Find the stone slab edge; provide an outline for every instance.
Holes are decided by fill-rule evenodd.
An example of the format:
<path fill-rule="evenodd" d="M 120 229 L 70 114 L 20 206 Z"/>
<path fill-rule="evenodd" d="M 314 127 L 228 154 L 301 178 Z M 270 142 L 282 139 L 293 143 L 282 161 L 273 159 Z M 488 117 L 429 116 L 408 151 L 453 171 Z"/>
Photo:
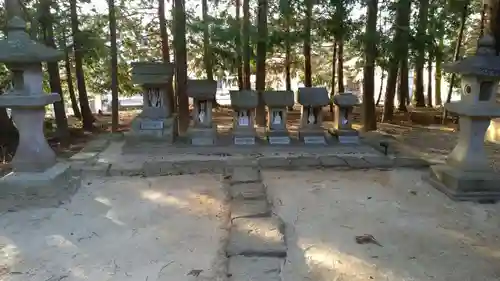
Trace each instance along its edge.
<path fill-rule="evenodd" d="M 119 140 L 123 138 L 123 134 L 117 133 L 119 134 L 104 134 L 100 135 L 89 142 L 85 146 L 81 151 L 73 155 L 69 160 L 70 166 L 73 171 L 78 172 L 82 174 L 101 175 L 103 171 L 103 165 L 95 165 L 100 153 L 106 149 L 112 141 Z M 105 170 L 109 169 L 109 165 L 104 169 Z"/>

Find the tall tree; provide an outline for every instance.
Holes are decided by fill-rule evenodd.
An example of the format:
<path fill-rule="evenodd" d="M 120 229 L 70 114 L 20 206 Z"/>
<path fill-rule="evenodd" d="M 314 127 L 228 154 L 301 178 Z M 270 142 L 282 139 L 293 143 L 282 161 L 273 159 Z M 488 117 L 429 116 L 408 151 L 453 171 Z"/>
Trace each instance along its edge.
<path fill-rule="evenodd" d="M 167 28 L 167 23 L 165 15 L 165 0 L 158 0 L 158 14 L 159 18 L 162 53 L 163 62 L 167 63 L 171 63 L 170 55 L 170 51 L 169 38 Z M 166 98 L 169 102 L 170 112 L 175 113 L 177 109 L 176 106 L 176 101 L 172 83 L 172 77 L 167 86 L 166 91 Z"/>
<path fill-rule="evenodd" d="M 243 25 L 242 29 L 243 39 L 243 83 L 244 89 L 250 89 L 251 87 L 250 83 L 251 79 L 250 80 L 251 75 L 250 64 L 251 51 L 250 40 L 250 7 L 249 0 L 243 0 Z"/>
<path fill-rule="evenodd" d="M 266 81 L 266 64 L 267 42 L 267 37 L 268 33 L 267 26 L 267 15 L 268 5 L 267 0 L 258 0 L 258 33 L 257 50 L 256 73 L 256 89 L 259 93 L 259 102 L 258 106 L 256 110 L 256 124 L 260 126 L 266 126 L 266 111 L 262 96 L 262 92 L 265 91 Z"/>
<path fill-rule="evenodd" d="M 304 36 L 303 51 L 304 61 L 305 59 L 304 72 L 305 79 L 304 83 L 305 87 L 312 87 L 312 77 L 311 54 L 311 38 L 312 18 L 313 0 L 305 0 L 306 12 L 304 26 Z"/>
<path fill-rule="evenodd" d="M 109 24 L 111 47 L 111 62 L 110 67 L 111 73 L 111 77 L 112 115 L 112 132 L 117 132 L 119 127 L 118 96 L 119 85 L 118 76 L 118 61 L 117 38 L 117 26 L 116 21 L 115 0 L 108 0 Z"/>
<path fill-rule="evenodd" d="M 429 0 L 420 0 L 418 20 L 417 34 L 415 43 L 417 52 L 415 66 L 416 76 L 415 95 L 416 107 L 425 107 L 424 86 L 424 75 L 425 53 L 427 37 L 427 28 L 429 5 Z"/>
<path fill-rule="evenodd" d="M 364 75 L 363 92 L 362 115 L 363 131 L 371 131 L 377 129 L 376 117 L 375 112 L 374 90 L 375 85 L 374 81 L 375 69 L 375 62 L 377 50 L 376 46 L 377 44 L 377 24 L 378 0 L 369 0 L 367 3 L 367 20 L 365 36 L 365 56 Z"/>
<path fill-rule="evenodd" d="M 54 103 L 54 111 L 57 129 L 56 132 L 62 146 L 66 146 L 69 145 L 69 138 L 70 136 L 68 128 L 68 122 L 64 102 L 64 96 L 61 85 L 61 81 L 58 64 L 57 62 L 47 62 L 47 68 L 49 75 L 49 83 L 52 92 L 59 94 L 60 100 Z M 44 0 L 40 5 L 41 14 L 40 21 L 44 36 L 45 42 L 49 47 L 57 48 L 54 38 L 53 19 L 49 8 L 52 6 L 52 0 Z"/>
<path fill-rule="evenodd" d="M 187 93 L 187 59 L 186 36 L 186 17 L 185 4 L 184 0 L 174 0 L 174 38 L 176 81 L 176 93 L 178 101 L 179 131 L 181 135 L 185 133 L 189 125 L 190 118 L 189 117 L 189 103 Z"/>
<path fill-rule="evenodd" d="M 65 28 L 62 28 L 62 37 L 60 43 L 60 45 L 63 50 L 65 55 L 64 64 L 66 80 L 69 95 L 74 116 L 79 119 L 82 119 L 82 117 L 78 104 L 73 83 L 73 80 L 71 68 L 72 63 L 71 62 L 69 52 L 71 47 L 67 46 L 67 39 L 65 31 Z"/>
<path fill-rule="evenodd" d="M 241 31 L 241 18 L 240 14 L 241 8 L 241 0 L 236 0 L 235 3 L 235 7 L 236 13 L 235 11 L 236 21 L 236 28 L 238 31 L 236 34 L 235 38 L 236 56 L 237 54 L 236 61 L 237 68 L 238 84 L 238 89 L 240 90 L 244 89 L 243 82 L 243 68 L 242 64 Z"/>
<path fill-rule="evenodd" d="M 83 128 L 86 130 L 93 130 L 94 128 L 93 123 L 95 120 L 92 113 L 90 109 L 86 86 L 85 77 L 83 66 L 83 45 L 81 33 L 79 29 L 79 25 L 77 9 L 77 0 L 70 0 L 71 28 L 72 28 L 75 65 L 76 78 L 79 97 L 80 106 L 82 117 Z"/>
<path fill-rule="evenodd" d="M 208 81 L 209 80 L 214 80 L 213 75 L 212 56 L 210 44 L 210 34 L 209 36 L 210 28 L 208 16 L 208 1 L 206 0 L 202 0 L 202 7 L 203 29 L 203 35 L 204 57 L 205 70 Z"/>

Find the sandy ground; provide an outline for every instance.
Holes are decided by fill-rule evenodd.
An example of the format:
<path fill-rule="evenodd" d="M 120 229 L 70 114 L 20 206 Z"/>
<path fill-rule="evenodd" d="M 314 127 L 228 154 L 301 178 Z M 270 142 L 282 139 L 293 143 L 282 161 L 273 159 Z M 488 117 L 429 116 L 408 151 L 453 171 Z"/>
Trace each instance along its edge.
<path fill-rule="evenodd" d="M 226 226 L 228 214 L 219 179 L 211 175 L 179 176 L 150 178 L 128 177 L 99 179 L 84 181 L 81 188 L 71 202 L 56 209 L 27 210 L 15 213 L 5 213 L 0 218 L 0 280 L 5 281 L 74 281 L 85 280 L 106 281 L 131 280 L 135 281 L 174 280 L 192 280 L 197 273 L 202 277 L 215 276 L 220 266 L 227 232 Z"/>
<path fill-rule="evenodd" d="M 388 171 L 305 171 L 301 172 L 269 171 L 262 173 L 276 212 L 285 221 L 288 256 L 283 272 L 284 281 L 324 281 L 391 280 L 395 281 L 410 280 L 414 281 L 435 280 L 489 280 L 500 280 L 500 205 L 478 205 L 470 203 L 456 203 L 421 181 L 421 172 L 408 170 Z M 372 234 L 382 246 L 371 244 L 356 244 L 355 236 Z"/>

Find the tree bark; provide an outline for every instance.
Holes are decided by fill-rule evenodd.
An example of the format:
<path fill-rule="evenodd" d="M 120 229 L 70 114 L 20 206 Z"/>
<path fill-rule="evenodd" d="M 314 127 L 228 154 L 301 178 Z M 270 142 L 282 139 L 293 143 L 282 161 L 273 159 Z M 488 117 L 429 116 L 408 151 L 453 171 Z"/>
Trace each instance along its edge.
<path fill-rule="evenodd" d="M 375 90 L 374 75 L 375 77 L 375 62 L 377 50 L 376 46 L 377 42 L 377 22 L 378 0 L 369 0 L 367 3 L 367 21 L 365 35 L 365 56 L 363 92 L 362 115 L 362 123 L 363 125 L 362 130 L 366 132 L 376 130 L 377 128 L 377 123 L 375 111 L 375 104 L 374 100 Z"/>
<path fill-rule="evenodd" d="M 161 42 L 162 50 L 162 58 L 164 63 L 170 63 L 171 61 L 170 56 L 170 52 L 169 37 L 167 29 L 167 24 L 165 16 L 165 0 L 159 0 L 158 10 L 160 29 Z M 176 100 L 175 95 L 173 88 L 173 76 L 169 82 L 166 88 L 166 97 L 169 102 L 170 110 L 171 114 L 177 112 Z"/>
<path fill-rule="evenodd" d="M 93 124 L 95 120 L 93 115 L 90 109 L 87 93 L 85 81 L 85 76 L 83 68 L 83 53 L 82 42 L 81 42 L 79 26 L 77 10 L 77 0 L 71 0 L 70 3 L 71 20 L 71 24 L 73 36 L 73 41 L 75 64 L 75 68 L 80 107 L 82 116 L 83 129 L 89 131 L 93 130 L 94 128 Z"/>
<path fill-rule="evenodd" d="M 432 65 L 433 61 L 433 57 L 432 52 L 429 52 L 428 64 L 427 71 L 427 106 L 432 108 L 433 107 L 432 82 L 432 73 L 433 67 Z"/>
<path fill-rule="evenodd" d="M 335 95 L 336 79 L 336 71 L 337 51 L 337 44 L 335 40 L 334 39 L 333 46 L 332 65 L 332 71 L 331 86 L 331 90 L 330 97 L 332 97 Z M 330 100 L 330 112 L 333 113 L 334 111 L 334 106 L 332 100 Z"/>
<path fill-rule="evenodd" d="M 338 45 L 337 54 L 337 82 L 338 86 L 337 87 L 338 93 L 343 93 L 345 90 L 344 86 L 343 73 L 343 55 L 344 45 L 343 38 L 339 38 L 337 41 Z"/>
<path fill-rule="evenodd" d="M 442 51 L 444 47 L 444 41 L 442 36 L 440 39 L 439 37 L 439 44 L 437 47 L 435 54 L 436 59 L 435 80 L 435 105 L 437 106 L 441 106 L 442 104 L 441 86 L 442 72 Z"/>
<path fill-rule="evenodd" d="M 379 91 L 376 103 L 376 106 L 378 106 L 380 102 L 383 90 L 383 84 L 384 80 L 385 76 L 384 78 L 384 73 L 385 73 L 383 69 L 382 69 L 381 73 L 380 84 Z"/>
<path fill-rule="evenodd" d="M 203 28 L 203 37 L 204 43 L 203 41 L 204 49 L 204 60 L 206 75 L 208 80 L 214 80 L 213 73 L 212 60 L 212 56 L 210 42 L 210 28 L 208 18 L 208 1 L 206 0 L 202 0 L 202 6 Z"/>
<path fill-rule="evenodd" d="M 305 78 L 304 83 L 305 87 L 312 87 L 312 78 L 311 55 L 311 28 L 312 14 L 313 2 L 310 0 L 306 0 L 306 11 L 304 29 L 305 34 L 304 35 L 304 39 L 303 52 L 305 63 L 304 70 Z"/>
<path fill-rule="evenodd" d="M 189 102 L 187 94 L 187 61 L 186 38 L 186 23 L 185 4 L 184 0 L 174 0 L 174 22 L 175 28 L 174 37 L 176 80 L 176 92 L 178 100 L 178 104 L 179 130 L 179 134 L 183 135 L 187 130 L 190 122 L 189 111 Z"/>
<path fill-rule="evenodd" d="M 251 52 L 250 39 L 250 13 L 249 0 L 243 0 L 243 32 L 242 30 L 243 38 L 243 83 L 244 89 L 251 90 L 251 82 L 250 76 L 251 78 L 250 61 Z"/>
<path fill-rule="evenodd" d="M 112 109 L 112 125 L 111 129 L 113 133 L 118 132 L 119 126 L 118 93 L 119 88 L 118 73 L 118 62 L 117 35 L 116 16 L 115 5 L 114 0 L 108 0 L 109 24 L 111 47 L 111 89 L 112 103 L 111 101 Z"/>
<path fill-rule="evenodd" d="M 265 91 L 266 67 L 266 60 L 267 44 L 266 44 L 268 32 L 267 29 L 267 11 L 268 5 L 267 0 L 258 0 L 258 38 L 257 47 L 256 78 L 256 89 L 259 94 L 259 103 L 256 109 L 256 124 L 260 126 L 266 126 L 266 112 L 265 107 L 262 96 L 262 92 Z"/>
<path fill-rule="evenodd" d="M 408 82 L 409 84 L 408 69 L 408 62 L 406 57 L 401 60 L 400 64 L 399 79 L 398 96 L 399 100 L 398 107 L 398 111 L 406 112 L 408 111 L 407 106 L 409 87 Z"/>
<path fill-rule="evenodd" d="M 428 18 L 429 0 L 419 0 L 420 3 L 418 19 L 418 23 L 416 39 L 417 54 L 416 58 L 415 67 L 416 72 L 415 74 L 416 78 L 415 93 L 415 107 L 425 107 L 424 84 L 424 75 L 425 55 L 426 37 Z"/>
<path fill-rule="evenodd" d="M 66 81 L 68 88 L 69 95 L 73 112 L 74 117 L 75 117 L 81 120 L 83 118 L 82 117 L 78 104 L 73 83 L 73 80 L 71 68 L 71 64 L 69 52 L 69 48 L 70 47 L 66 46 L 67 38 L 63 28 L 62 34 L 62 38 L 61 47 L 64 48 L 65 58 L 64 62 L 66 75 Z"/>
<path fill-rule="evenodd" d="M 240 12 L 241 4 L 241 0 L 236 0 L 235 4 L 236 16 L 236 23 L 237 27 L 236 27 L 239 32 L 237 32 L 235 39 L 235 44 L 237 57 L 236 60 L 237 67 L 238 85 L 239 90 L 243 90 L 244 89 L 243 82 L 243 75 L 242 58 L 241 25 L 241 19 Z"/>
<path fill-rule="evenodd" d="M 64 96 L 61 85 L 61 81 L 58 64 L 57 62 L 47 62 L 47 68 L 49 75 L 49 81 L 51 92 L 59 94 L 60 98 L 61 99 L 53 104 L 57 129 L 56 133 L 61 145 L 64 147 L 68 146 L 70 142 L 70 136 L 68 126 L 68 122 L 65 109 L 64 100 Z M 54 38 L 52 16 L 50 12 L 50 8 L 52 4 L 52 0 L 45 0 L 40 6 L 43 15 L 41 18 L 41 23 L 45 40 L 45 44 L 53 48 L 57 48 Z"/>

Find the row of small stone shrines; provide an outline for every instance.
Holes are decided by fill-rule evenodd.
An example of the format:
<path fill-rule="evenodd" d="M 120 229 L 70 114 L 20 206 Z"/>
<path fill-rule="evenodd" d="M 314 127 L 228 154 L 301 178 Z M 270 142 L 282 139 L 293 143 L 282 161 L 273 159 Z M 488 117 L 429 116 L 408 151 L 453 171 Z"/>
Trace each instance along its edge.
<path fill-rule="evenodd" d="M 173 66 L 169 64 L 152 62 L 133 63 L 132 77 L 133 82 L 142 86 L 144 91 L 143 110 L 132 123 L 131 136 L 138 137 L 163 140 L 167 142 L 173 142 L 176 118 L 170 111 L 170 106 L 166 93 L 166 88 L 173 74 Z M 192 122 L 187 132 L 192 145 L 212 145 L 216 143 L 217 135 L 217 128 L 212 119 L 212 110 L 216 100 L 217 82 L 212 80 L 188 80 L 187 87 L 187 93 L 193 100 Z M 328 93 L 325 87 L 309 88 L 299 88 L 298 95 L 298 102 L 302 105 L 299 135 L 300 140 L 308 144 L 326 144 L 325 132 L 322 126 L 322 107 L 328 105 L 330 101 Z M 233 116 L 233 136 L 234 144 L 255 144 L 256 132 L 254 124 L 255 112 L 259 99 L 257 92 L 252 90 L 230 91 L 231 105 L 234 111 Z M 290 144 L 290 137 L 287 127 L 287 109 L 295 104 L 294 93 L 290 91 L 264 91 L 261 96 L 268 109 L 266 135 L 270 144 Z M 349 93 L 342 93 L 335 96 L 333 101 L 337 107 L 334 130 L 333 132 L 340 142 L 357 142 L 357 132 L 351 128 L 350 113 L 354 105 L 358 104 L 357 97 Z"/>

